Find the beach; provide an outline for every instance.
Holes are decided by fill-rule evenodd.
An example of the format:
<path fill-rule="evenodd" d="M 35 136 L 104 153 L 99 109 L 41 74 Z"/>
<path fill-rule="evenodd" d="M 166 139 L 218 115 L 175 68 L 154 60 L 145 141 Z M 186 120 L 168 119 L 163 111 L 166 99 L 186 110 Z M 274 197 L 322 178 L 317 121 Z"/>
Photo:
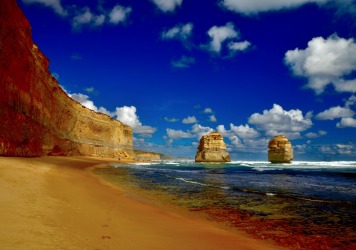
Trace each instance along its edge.
<path fill-rule="evenodd" d="M 103 167 L 116 160 L 108 159 L 81 157 L 60 157 L 18 158 L 0 157 L 0 235 L 1 249 L 121 249 L 280 249 L 270 241 L 252 239 L 247 233 L 234 230 L 229 230 L 205 219 L 187 214 L 162 203 L 158 203 L 137 193 L 131 195 L 130 191 L 119 185 L 114 186 L 94 176 L 89 169 Z"/>

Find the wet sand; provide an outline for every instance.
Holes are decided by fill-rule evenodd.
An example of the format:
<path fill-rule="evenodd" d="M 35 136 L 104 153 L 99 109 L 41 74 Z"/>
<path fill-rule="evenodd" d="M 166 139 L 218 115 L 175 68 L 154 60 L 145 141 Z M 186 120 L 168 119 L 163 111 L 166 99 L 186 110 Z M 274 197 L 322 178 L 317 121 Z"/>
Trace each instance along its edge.
<path fill-rule="evenodd" d="M 90 173 L 89 168 L 103 166 L 114 160 L 110 159 L 75 157 L 10 158 L 0 157 L 0 235 L 1 249 L 89 249 L 93 250 L 112 249 L 248 249 L 280 249 L 271 242 L 253 239 L 243 232 L 230 231 L 204 219 L 190 216 L 168 206 L 163 206 L 147 199 L 133 194 L 123 188 L 112 186 Z"/>

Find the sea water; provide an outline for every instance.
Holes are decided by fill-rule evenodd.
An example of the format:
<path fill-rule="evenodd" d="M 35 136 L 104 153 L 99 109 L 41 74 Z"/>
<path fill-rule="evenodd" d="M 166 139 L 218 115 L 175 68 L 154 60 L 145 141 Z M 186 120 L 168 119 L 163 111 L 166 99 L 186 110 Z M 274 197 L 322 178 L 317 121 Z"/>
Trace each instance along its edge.
<path fill-rule="evenodd" d="M 119 164 L 111 164 L 110 168 L 97 170 L 96 172 L 117 181 L 125 180 L 133 187 L 166 195 L 166 199 L 173 203 L 184 207 L 192 211 L 203 212 L 212 220 L 219 221 L 225 224 L 242 229 L 258 238 L 272 239 L 278 243 L 292 248 L 313 249 L 356 249 L 356 162 L 352 161 L 322 162 L 308 162 L 296 161 L 289 164 L 272 164 L 268 162 L 236 161 L 228 163 L 195 163 L 191 161 L 167 161 L 163 162 Z"/>

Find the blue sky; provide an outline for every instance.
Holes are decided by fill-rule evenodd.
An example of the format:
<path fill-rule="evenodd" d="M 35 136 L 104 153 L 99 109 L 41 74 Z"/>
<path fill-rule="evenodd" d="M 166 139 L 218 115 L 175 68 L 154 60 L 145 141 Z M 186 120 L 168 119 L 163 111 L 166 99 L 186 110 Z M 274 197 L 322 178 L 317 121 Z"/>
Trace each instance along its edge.
<path fill-rule="evenodd" d="M 135 148 L 177 156 L 193 158 L 200 138 L 205 132 L 218 131 L 222 133 L 232 160 L 267 160 L 267 143 L 274 135 L 284 134 L 291 140 L 295 153 L 295 160 L 356 160 L 356 2 L 351 0 L 272 0 L 268 1 L 252 0 L 111 0 L 17 0 L 32 26 L 33 39 L 50 61 L 50 70 L 70 96 L 87 107 L 109 115 L 133 127 Z"/>

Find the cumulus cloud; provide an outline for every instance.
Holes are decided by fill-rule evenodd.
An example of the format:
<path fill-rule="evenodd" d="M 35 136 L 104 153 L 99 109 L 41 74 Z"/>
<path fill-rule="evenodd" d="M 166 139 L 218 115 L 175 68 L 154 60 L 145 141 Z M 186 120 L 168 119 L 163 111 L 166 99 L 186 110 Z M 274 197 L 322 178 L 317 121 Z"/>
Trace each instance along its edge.
<path fill-rule="evenodd" d="M 356 70 L 356 44 L 353 38 L 347 39 L 341 38 L 336 35 L 332 35 L 326 39 L 319 37 L 314 38 L 308 42 L 308 46 L 305 50 L 296 48 L 297 49 L 286 51 L 284 60 L 287 66 L 289 66 L 295 76 L 307 78 L 308 82 L 307 87 L 313 89 L 318 94 L 322 93 L 329 84 L 332 84 L 337 92 L 356 92 L 356 79 L 352 79 L 352 75 Z"/>
<path fill-rule="evenodd" d="M 247 49 L 251 44 L 249 41 L 244 41 L 242 42 L 230 42 L 228 45 L 228 49 L 229 47 L 230 51 L 234 52 L 243 51 Z"/>
<path fill-rule="evenodd" d="M 127 19 L 129 14 L 131 13 L 132 9 L 129 7 L 125 7 L 118 5 L 116 5 L 110 12 L 108 15 L 109 17 L 109 22 L 113 24 L 117 24 L 121 22 L 123 22 Z"/>
<path fill-rule="evenodd" d="M 82 26 L 86 25 L 92 27 L 99 27 L 107 23 L 116 25 L 122 22 L 125 22 L 132 10 L 131 7 L 125 7 L 118 5 L 116 5 L 111 9 L 106 10 L 99 5 L 96 12 L 94 11 L 87 6 L 79 7 L 75 5 L 71 6 L 65 6 L 63 7 L 60 0 L 23 0 L 24 3 L 28 4 L 37 3 L 53 9 L 58 15 L 65 16 L 71 20 L 72 26 L 74 30 L 79 31 L 81 30 Z M 77 59 L 76 57 L 71 59 Z"/>
<path fill-rule="evenodd" d="M 210 115 L 209 118 L 210 121 L 213 122 L 217 122 L 217 120 L 215 116 L 216 115 Z"/>
<path fill-rule="evenodd" d="M 333 120 L 339 118 L 349 118 L 351 117 L 356 113 L 354 112 L 348 108 L 344 107 L 336 106 L 337 107 L 332 107 L 322 112 L 318 113 L 315 117 L 316 119 L 323 120 Z"/>
<path fill-rule="evenodd" d="M 210 108 L 205 108 L 203 112 L 203 113 L 210 114 L 208 113 L 213 113 L 213 110 Z"/>
<path fill-rule="evenodd" d="M 262 114 L 256 113 L 252 114 L 249 119 L 249 123 L 255 125 L 260 130 L 265 131 L 266 135 L 270 136 L 274 136 L 280 134 L 284 134 L 290 139 L 300 138 L 300 133 L 310 128 L 313 124 L 311 120 L 311 114 L 309 111 L 304 117 L 302 111 L 298 110 L 299 109 L 286 111 L 279 105 L 275 103 L 270 110 L 264 110 Z"/>
<path fill-rule="evenodd" d="M 201 126 L 200 124 L 194 124 L 192 127 L 192 129 L 185 132 L 186 131 L 172 129 L 168 128 L 166 130 L 167 134 L 168 135 L 163 138 L 168 139 L 168 143 L 170 143 L 171 144 L 174 140 L 179 139 L 196 138 L 198 141 L 204 135 L 205 135 L 213 131 L 213 129 L 208 127 Z"/>
<path fill-rule="evenodd" d="M 207 34 L 208 34 L 211 39 L 209 46 L 209 50 L 216 53 L 220 53 L 222 49 L 222 44 L 227 40 L 237 38 L 239 37 L 239 32 L 235 30 L 234 24 L 229 22 L 224 26 L 214 26 L 210 28 Z"/>
<path fill-rule="evenodd" d="M 216 130 L 221 133 L 224 137 L 230 141 L 232 147 L 229 149 L 232 150 L 237 149 L 238 151 L 251 152 L 260 152 L 266 149 L 261 145 L 267 145 L 268 141 L 264 138 L 259 138 L 260 136 L 258 132 L 253 128 L 248 125 L 242 125 L 236 126 L 232 123 L 230 123 L 230 129 L 225 129 L 224 125 L 217 126 Z"/>
<path fill-rule="evenodd" d="M 86 87 L 88 88 L 84 88 L 84 91 L 88 93 L 93 93 L 95 91 L 94 87 Z"/>
<path fill-rule="evenodd" d="M 243 51 L 249 48 L 251 44 L 249 41 L 237 41 L 240 37 L 240 31 L 236 30 L 233 23 L 229 22 L 224 26 L 214 26 L 209 29 L 207 33 L 210 38 L 210 41 L 208 45 L 202 45 L 201 47 L 219 56 L 225 49 L 227 51 L 228 57 L 234 56 L 238 52 Z"/>
<path fill-rule="evenodd" d="M 177 60 L 173 60 L 171 63 L 171 66 L 174 68 L 179 68 L 181 69 L 186 68 L 190 68 L 191 66 L 191 65 L 195 64 L 195 58 L 191 57 L 183 56 L 181 58 Z"/>
<path fill-rule="evenodd" d="M 193 134 L 186 132 L 185 132 L 181 130 L 176 130 L 168 128 L 166 130 L 167 133 L 167 137 L 171 139 L 176 139 L 189 138 L 193 138 L 194 136 Z"/>
<path fill-rule="evenodd" d="M 260 135 L 259 134 L 256 130 L 252 128 L 248 125 L 242 126 L 244 125 L 236 126 L 231 123 L 230 126 L 231 133 L 232 132 L 239 137 L 245 139 L 249 139 L 256 138 Z"/>
<path fill-rule="evenodd" d="M 333 145 L 324 145 L 319 147 L 319 151 L 323 153 L 323 154 L 340 155 L 345 155 L 343 156 L 351 155 L 355 154 L 356 150 L 356 144 L 335 144 Z"/>
<path fill-rule="evenodd" d="M 180 40 L 186 48 L 190 49 L 191 44 L 189 40 L 192 35 L 194 25 L 192 23 L 189 23 L 185 24 L 179 24 L 175 26 L 174 27 L 162 32 L 161 35 L 161 39 L 166 40 Z"/>
<path fill-rule="evenodd" d="M 356 127 L 356 121 L 354 118 L 355 113 L 352 109 L 353 107 L 356 103 L 356 96 L 352 95 L 345 101 L 345 105 L 344 107 L 338 106 L 332 107 L 319 113 L 316 115 L 316 119 L 323 120 L 332 120 L 341 118 L 340 122 L 339 122 L 335 125 L 339 128 L 352 127 Z"/>
<path fill-rule="evenodd" d="M 194 124 L 192 127 L 191 131 L 190 132 L 195 134 L 196 138 L 199 140 L 202 136 L 214 131 L 212 128 L 203 126 L 199 124 Z"/>
<path fill-rule="evenodd" d="M 198 121 L 195 116 L 188 116 L 188 117 L 183 119 L 182 122 L 182 123 L 187 124 L 197 123 Z"/>
<path fill-rule="evenodd" d="M 177 122 L 180 120 L 176 118 L 171 118 L 165 117 L 164 120 L 168 122 Z"/>
<path fill-rule="evenodd" d="M 67 14 L 67 12 L 63 7 L 61 3 L 61 0 L 24 0 L 22 1 L 26 4 L 30 4 L 34 3 L 41 4 L 45 6 L 53 9 L 55 13 L 59 14 L 57 15 L 66 16 Z"/>
<path fill-rule="evenodd" d="M 221 0 L 221 6 L 231 11 L 237 12 L 241 14 L 248 15 L 255 15 L 261 12 L 275 11 L 283 9 L 290 9 L 299 7 L 305 4 L 313 3 L 322 4 L 327 2 L 329 0 L 270 0 L 266 1 L 256 0 Z"/>
<path fill-rule="evenodd" d="M 339 128 L 353 127 L 356 128 L 356 119 L 351 117 L 346 117 L 348 118 L 342 118 L 340 122 L 338 122 L 336 126 Z"/>
<path fill-rule="evenodd" d="M 149 126 L 144 126 L 139 120 L 139 118 L 136 113 L 136 107 L 134 106 L 125 106 L 123 107 L 118 107 L 117 106 L 115 114 L 118 121 L 119 120 L 123 123 L 132 127 L 134 133 L 145 135 L 149 135 L 154 133 L 156 130 L 156 128 Z"/>
<path fill-rule="evenodd" d="M 89 96 L 79 93 L 75 93 L 73 94 L 67 93 L 69 97 L 78 102 L 87 108 L 93 110 L 93 111 L 102 113 L 107 115 L 111 117 L 115 114 L 111 112 L 106 109 L 107 108 L 101 107 L 97 108 L 93 101 L 89 100 Z"/>
<path fill-rule="evenodd" d="M 345 103 L 345 107 L 349 108 L 356 104 L 356 96 L 354 95 L 352 95 L 352 96 L 348 98 L 348 99 Z"/>
<path fill-rule="evenodd" d="M 174 12 L 177 7 L 181 6 L 183 0 L 151 0 L 161 11 L 166 12 Z"/>
<path fill-rule="evenodd" d="M 314 132 L 310 132 L 304 135 L 308 138 L 317 138 L 323 136 L 327 134 L 327 132 L 322 130 L 320 130 L 316 133 Z"/>

